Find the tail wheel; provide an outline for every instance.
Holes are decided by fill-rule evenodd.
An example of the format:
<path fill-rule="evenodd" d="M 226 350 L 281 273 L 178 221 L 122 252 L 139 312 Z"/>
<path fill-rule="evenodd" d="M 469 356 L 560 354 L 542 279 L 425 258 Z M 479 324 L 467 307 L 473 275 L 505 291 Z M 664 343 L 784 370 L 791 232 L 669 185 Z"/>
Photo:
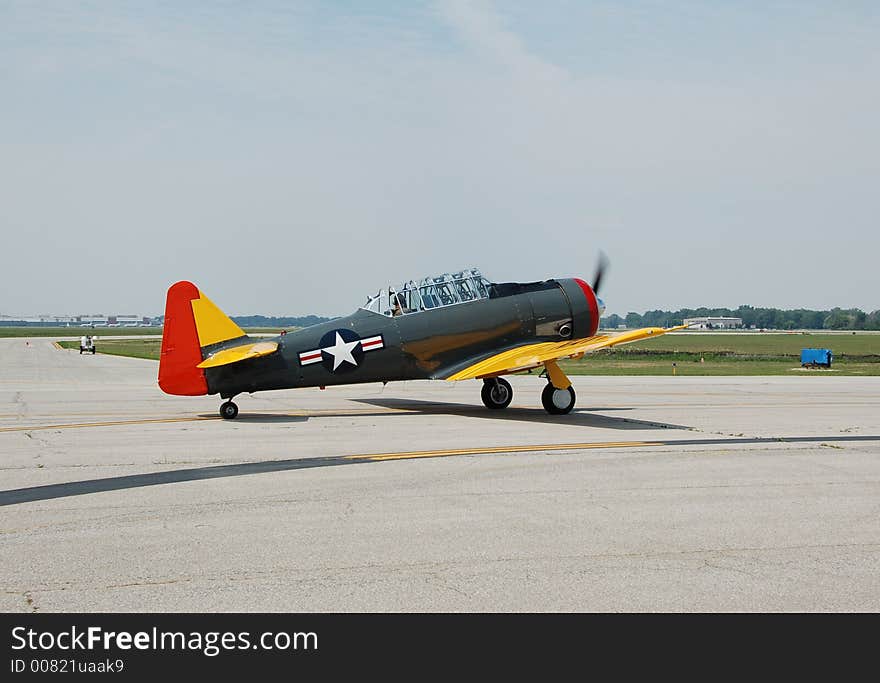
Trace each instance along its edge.
<path fill-rule="evenodd" d="M 543 406 L 548 413 L 558 415 L 570 413 L 575 406 L 576 396 L 573 386 L 569 386 L 568 389 L 558 389 L 548 382 L 542 393 L 542 402 Z"/>
<path fill-rule="evenodd" d="M 511 385 L 505 380 L 501 378 L 485 379 L 481 394 L 482 400 L 488 409 L 501 409 L 505 408 L 512 402 L 513 392 Z"/>
<path fill-rule="evenodd" d="M 234 419 L 237 417 L 239 410 L 236 404 L 231 401 L 227 401 L 220 406 L 219 413 L 222 418 L 229 420 Z"/>

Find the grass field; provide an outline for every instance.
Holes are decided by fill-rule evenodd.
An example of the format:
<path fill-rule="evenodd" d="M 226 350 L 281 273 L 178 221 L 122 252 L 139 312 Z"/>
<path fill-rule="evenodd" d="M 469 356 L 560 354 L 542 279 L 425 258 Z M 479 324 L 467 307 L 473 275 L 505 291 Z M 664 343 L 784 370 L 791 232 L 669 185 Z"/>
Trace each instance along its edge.
<path fill-rule="evenodd" d="M 161 341 L 157 339 L 129 340 L 103 340 L 99 338 L 95 345 L 98 353 L 156 360 L 159 359 Z M 79 341 L 58 341 L 59 345 L 66 349 L 79 350 Z"/>
<path fill-rule="evenodd" d="M 780 375 L 829 376 L 852 375 L 880 375 L 880 335 L 876 334 L 721 334 L 690 333 L 678 335 L 669 335 L 591 354 L 578 361 L 563 361 L 559 364 L 568 373 L 574 375 L 672 375 L 693 376 Z M 158 360 L 160 345 L 159 339 L 127 340 L 102 340 L 98 337 L 97 348 L 100 353 L 105 353 Z M 835 355 L 833 369 L 801 369 L 799 361 L 800 349 L 807 348 L 831 348 Z M 65 348 L 78 349 L 78 341 L 59 342 Z"/>
<path fill-rule="evenodd" d="M 680 375 L 686 376 L 753 375 L 880 375 L 880 335 L 868 333 L 851 334 L 831 333 L 798 333 L 712 334 L 691 332 L 664 336 L 598 352 L 578 361 L 565 361 L 560 365 L 570 374 L 611 375 Z M 800 353 L 802 348 L 831 348 L 835 358 L 832 370 L 800 368 Z"/>
<path fill-rule="evenodd" d="M 880 357 L 880 334 L 870 333 L 777 333 L 712 334 L 700 332 L 689 332 L 676 334 L 668 334 L 656 339 L 645 340 L 620 347 L 617 352 L 651 351 L 656 352 L 676 352 L 733 353 L 741 355 L 787 355 L 799 358 L 801 348 L 831 348 L 837 357 L 845 355 L 872 355 Z"/>
<path fill-rule="evenodd" d="M 747 360 L 737 359 L 694 361 L 671 361 L 648 358 L 622 360 L 601 352 L 577 361 L 564 361 L 559 364 L 567 374 L 574 375 L 658 375 L 697 376 L 736 376 L 765 375 L 814 376 L 869 375 L 880 376 L 880 362 L 864 362 L 835 361 L 832 369 L 802 369 L 797 358 L 787 361 L 759 359 Z M 673 362 L 677 365 L 673 368 Z"/>

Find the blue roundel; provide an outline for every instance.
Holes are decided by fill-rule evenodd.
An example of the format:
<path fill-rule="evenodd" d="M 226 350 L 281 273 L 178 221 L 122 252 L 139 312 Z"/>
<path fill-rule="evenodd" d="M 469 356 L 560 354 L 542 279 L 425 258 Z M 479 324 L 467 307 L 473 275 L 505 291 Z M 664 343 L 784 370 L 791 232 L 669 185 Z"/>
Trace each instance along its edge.
<path fill-rule="evenodd" d="M 321 362 L 328 371 L 338 374 L 352 371 L 359 366 L 364 356 L 364 351 L 361 345 L 361 337 L 350 329 L 340 328 L 329 332 L 323 335 L 319 343 L 321 350 Z"/>

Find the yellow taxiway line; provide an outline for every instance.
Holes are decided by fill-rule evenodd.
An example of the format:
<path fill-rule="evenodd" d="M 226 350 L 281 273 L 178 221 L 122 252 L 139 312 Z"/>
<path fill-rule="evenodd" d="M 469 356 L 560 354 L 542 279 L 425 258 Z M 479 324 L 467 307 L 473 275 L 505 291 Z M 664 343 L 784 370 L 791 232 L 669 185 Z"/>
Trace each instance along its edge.
<path fill-rule="evenodd" d="M 130 420 L 124 420 L 82 423 L 72 423 L 48 425 L 39 425 L 8 427 L 0 427 L 0 433 L 5 432 L 35 431 L 38 430 L 54 430 L 110 426 L 184 422 L 222 419 L 218 416 L 202 416 L 171 418 L 161 418 Z"/>
<path fill-rule="evenodd" d="M 362 460 L 377 461 L 454 456 L 459 455 L 473 455 L 499 453 L 528 452 L 537 452 L 610 448 L 660 446 L 665 444 L 661 442 L 638 441 L 631 441 L 627 442 L 599 442 L 523 445 L 497 446 L 490 447 L 387 453 L 366 454 L 343 456 L 348 460 Z"/>
<path fill-rule="evenodd" d="M 45 430 L 54 430 L 129 425 L 158 424 L 213 420 L 221 420 L 220 415 L 201 415 L 170 418 L 152 418 L 55 424 L 0 427 L 0 433 Z M 342 417 L 382 413 L 413 412 L 405 408 L 378 408 L 348 409 L 330 409 L 301 411 L 263 412 L 251 414 L 251 416 L 268 417 Z M 247 422 L 247 415 L 242 421 Z"/>

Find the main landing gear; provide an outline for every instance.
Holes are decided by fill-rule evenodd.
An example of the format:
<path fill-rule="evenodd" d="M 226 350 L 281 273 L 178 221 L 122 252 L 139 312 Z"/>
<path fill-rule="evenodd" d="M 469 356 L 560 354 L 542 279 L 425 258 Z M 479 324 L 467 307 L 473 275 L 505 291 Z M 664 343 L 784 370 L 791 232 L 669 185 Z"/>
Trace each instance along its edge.
<path fill-rule="evenodd" d="M 219 413 L 222 418 L 229 420 L 234 419 L 237 417 L 239 410 L 237 405 L 230 400 L 228 400 L 222 404 L 219 409 Z"/>
<path fill-rule="evenodd" d="M 543 407 L 550 414 L 555 415 L 568 414 L 573 408 L 576 401 L 576 395 L 572 385 L 565 389 L 559 389 L 554 387 L 552 383 L 548 382 L 543 391 L 541 396 Z"/>
<path fill-rule="evenodd" d="M 562 415 L 570 413 L 574 408 L 576 401 L 576 394 L 568 377 L 564 374 L 555 361 L 545 361 L 545 365 L 548 382 L 543 391 L 541 398 L 544 409 L 551 415 Z M 485 378 L 481 394 L 482 399 L 487 408 L 494 409 L 504 409 L 512 402 L 513 390 L 509 382 L 499 377 L 493 378 Z"/>
<path fill-rule="evenodd" d="M 489 378 L 484 380 L 484 384 L 481 393 L 482 400 L 488 409 L 501 409 L 505 408 L 512 402 L 513 392 L 511 385 L 507 381 L 502 378 Z"/>

